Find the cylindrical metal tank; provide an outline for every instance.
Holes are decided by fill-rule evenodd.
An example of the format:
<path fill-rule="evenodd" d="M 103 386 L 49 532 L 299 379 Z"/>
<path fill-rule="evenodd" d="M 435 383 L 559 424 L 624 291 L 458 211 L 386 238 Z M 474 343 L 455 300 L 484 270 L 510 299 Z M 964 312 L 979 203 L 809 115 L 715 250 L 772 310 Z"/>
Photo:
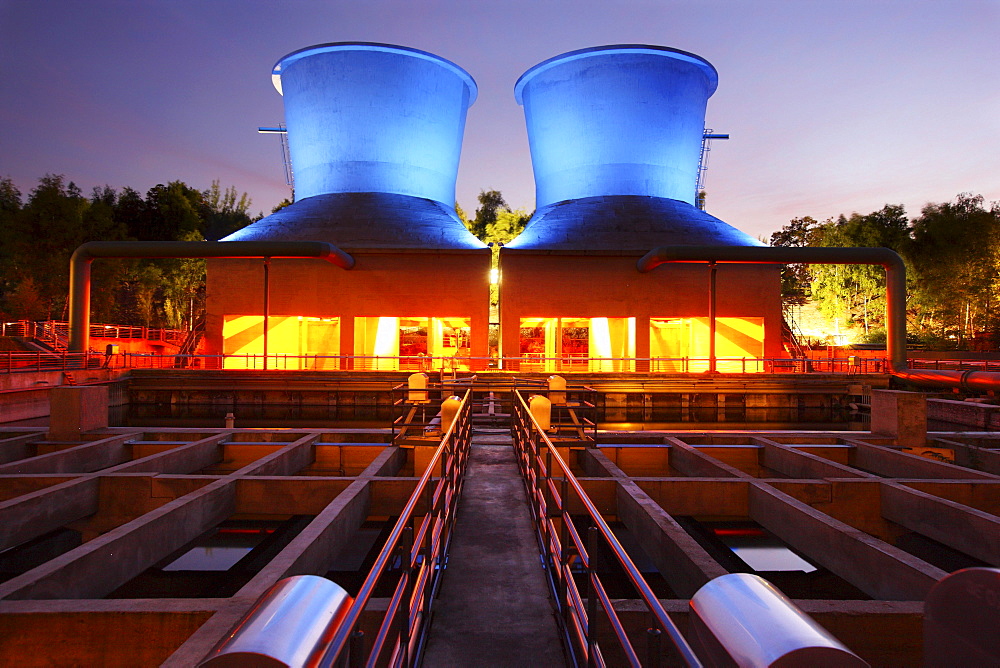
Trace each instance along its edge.
<path fill-rule="evenodd" d="M 561 201 L 597 196 L 634 195 L 668 198 L 694 204 L 695 192 L 707 101 L 717 88 L 718 76 L 713 66 L 699 56 L 666 47 L 642 45 L 615 45 L 573 51 L 547 60 L 526 71 L 515 84 L 515 98 L 524 108 L 536 186 L 536 209 Z"/>
<path fill-rule="evenodd" d="M 313 575 L 297 575 L 280 580 L 251 608 L 237 625 L 204 660 L 199 666 L 214 668 L 243 667 L 278 667 L 315 665 L 346 615 L 353 600 L 342 587 L 325 578 Z"/>
<path fill-rule="evenodd" d="M 438 56 L 406 47 L 368 43 L 335 43 L 308 47 L 284 56 L 274 67 L 272 77 L 275 86 L 283 96 L 297 201 L 322 194 L 367 192 L 400 194 L 429 199 L 453 208 L 459 157 L 467 110 L 477 96 L 477 85 L 465 70 Z"/>

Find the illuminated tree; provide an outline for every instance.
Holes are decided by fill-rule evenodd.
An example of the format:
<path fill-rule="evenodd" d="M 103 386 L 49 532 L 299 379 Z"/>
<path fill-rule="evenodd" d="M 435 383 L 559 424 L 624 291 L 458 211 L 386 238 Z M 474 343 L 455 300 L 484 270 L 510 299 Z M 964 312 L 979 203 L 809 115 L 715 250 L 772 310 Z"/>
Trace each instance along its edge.
<path fill-rule="evenodd" d="M 844 317 L 848 320 L 861 324 L 866 335 L 871 336 L 874 329 L 884 328 L 885 314 L 885 277 L 883 268 L 870 265 L 814 265 L 811 270 L 813 279 L 811 290 L 822 311 L 831 317 Z M 815 238 L 812 245 L 832 247 L 885 247 L 905 255 L 909 242 L 909 223 L 902 205 L 885 205 L 881 210 L 865 215 L 854 213 L 849 218 L 842 215 L 835 222 L 831 220 L 815 228 Z"/>
<path fill-rule="evenodd" d="M 523 229 L 532 215 L 522 210 L 512 210 L 500 192 L 495 190 L 480 191 L 478 198 L 480 205 L 473 220 L 469 220 L 456 202 L 456 210 L 463 223 L 475 236 L 486 243 L 507 243 L 517 236 Z"/>

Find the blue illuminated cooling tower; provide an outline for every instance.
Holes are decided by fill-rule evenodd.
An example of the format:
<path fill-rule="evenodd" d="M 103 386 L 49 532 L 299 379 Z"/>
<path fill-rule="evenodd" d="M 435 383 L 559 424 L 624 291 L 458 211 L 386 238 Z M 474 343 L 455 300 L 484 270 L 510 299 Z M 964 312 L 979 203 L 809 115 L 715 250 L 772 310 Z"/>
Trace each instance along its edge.
<path fill-rule="evenodd" d="M 399 46 L 367 43 L 337 43 L 308 47 L 281 58 L 271 73 L 275 87 L 283 95 L 296 203 L 230 236 L 225 240 L 326 240 L 345 248 L 372 247 L 478 248 L 483 246 L 460 222 L 454 209 L 457 172 L 467 110 L 477 96 L 477 86 L 469 74 L 451 62 L 428 53 Z"/>
<path fill-rule="evenodd" d="M 515 98 L 524 108 L 536 186 L 536 212 L 524 233 L 507 246 L 514 248 L 647 250 L 654 246 L 673 244 L 712 245 L 761 245 L 755 239 L 694 207 L 707 101 L 717 88 L 718 74 L 712 65 L 698 56 L 669 48 L 644 45 L 617 45 L 573 51 L 545 61 L 526 71 L 515 84 Z"/>

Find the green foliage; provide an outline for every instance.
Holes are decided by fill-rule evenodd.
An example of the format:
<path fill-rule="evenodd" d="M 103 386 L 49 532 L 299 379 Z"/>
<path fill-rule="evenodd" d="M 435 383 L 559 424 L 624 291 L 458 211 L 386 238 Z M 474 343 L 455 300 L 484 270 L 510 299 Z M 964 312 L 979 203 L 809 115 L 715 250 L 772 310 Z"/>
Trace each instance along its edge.
<path fill-rule="evenodd" d="M 9 177 L 1 177 L 0 182 L 0 315 L 4 315 L 4 297 L 17 287 L 18 275 L 14 268 L 15 257 L 13 251 L 14 236 L 13 229 L 22 206 L 22 196 L 20 191 Z"/>
<path fill-rule="evenodd" d="M 915 340 L 934 348 L 996 347 L 1000 341 L 1000 318 L 996 295 L 1000 289 L 1000 204 L 995 203 L 987 210 L 982 197 L 963 193 L 953 202 L 926 205 L 918 218 L 909 221 L 902 206 L 892 204 L 866 215 L 856 213 L 819 223 L 809 217 L 797 218 L 770 237 L 772 246 L 884 247 L 900 252 L 908 266 L 908 328 Z M 883 269 L 874 266 L 816 265 L 809 267 L 789 266 L 783 274 L 783 294 L 787 303 L 811 297 L 828 317 L 862 325 L 866 342 L 883 341 L 885 313 Z"/>
<path fill-rule="evenodd" d="M 40 291 L 31 277 L 27 276 L 18 282 L 6 296 L 7 305 L 11 312 L 18 314 L 19 319 L 29 319 L 34 320 L 45 319 L 47 315 L 47 305 Z"/>
<path fill-rule="evenodd" d="M 507 244 L 522 232 L 532 215 L 521 209 L 498 212 L 494 221 L 486 226 L 485 235 L 483 239 L 486 243 L 496 243 Z"/>
<path fill-rule="evenodd" d="M 486 231 L 488 226 L 496 223 L 498 213 L 502 211 L 509 211 L 511 210 L 500 192 L 495 190 L 485 191 L 481 190 L 478 199 L 480 206 L 476 211 L 474 220 L 470 231 L 481 240 L 486 236 Z"/>
<path fill-rule="evenodd" d="M 96 240 L 168 240 L 197 241 L 220 238 L 254 221 L 249 215 L 250 197 L 232 187 L 222 189 L 217 180 L 206 191 L 198 191 L 177 180 L 152 187 L 144 197 L 130 187 L 118 192 L 108 186 L 96 187 L 88 199 L 62 175 L 46 174 L 22 204 L 22 195 L 8 177 L 0 179 L 0 311 L 6 318 L 64 318 L 68 291 L 68 264 L 71 253 L 84 242 Z M 199 260 L 103 260 L 93 265 L 92 317 L 96 322 L 181 327 L 204 308 L 205 261 Z"/>
<path fill-rule="evenodd" d="M 820 309 L 829 317 L 846 317 L 847 321 L 861 324 L 866 335 L 874 326 L 883 324 L 885 315 L 885 284 L 884 269 L 870 265 L 818 265 L 813 268 L 812 296 L 818 301 Z M 817 228 L 814 245 L 833 247 L 884 247 L 903 253 L 907 247 L 909 222 L 901 205 L 887 205 L 878 211 L 865 215 L 854 213 L 848 218 L 841 215 L 836 222 L 828 221 Z"/>
<path fill-rule="evenodd" d="M 460 206 L 456 202 L 456 211 L 460 219 L 469 231 L 485 243 L 497 243 L 506 244 L 515 238 L 524 228 L 532 214 L 520 209 L 516 210 L 511 209 L 499 191 L 491 190 L 480 192 L 478 199 L 480 206 L 476 211 L 475 219 L 469 220 Z"/>
<path fill-rule="evenodd" d="M 205 214 L 205 224 L 200 231 L 205 239 L 214 241 L 223 238 L 253 222 L 248 212 L 252 201 L 247 193 L 238 194 L 234 186 L 230 186 L 224 190 L 220 189 L 219 180 L 212 182 L 211 187 L 202 193 L 207 210 Z"/>
<path fill-rule="evenodd" d="M 786 305 L 804 303 L 811 295 L 810 287 L 813 279 L 809 265 L 799 264 L 783 265 L 781 273 L 782 302 Z M 789 224 L 772 234 L 770 238 L 770 245 L 784 247 L 802 247 L 815 245 L 818 235 L 818 222 L 811 217 L 807 216 L 791 220 Z"/>
<path fill-rule="evenodd" d="M 927 205 L 913 222 L 912 239 L 908 260 L 914 271 L 911 305 L 919 329 L 933 331 L 940 337 L 953 340 L 961 348 L 968 339 L 985 334 L 995 339 L 1000 326 L 996 293 L 1000 288 L 1000 206 L 996 203 L 986 210 L 982 197 L 963 192 L 953 202 Z"/>

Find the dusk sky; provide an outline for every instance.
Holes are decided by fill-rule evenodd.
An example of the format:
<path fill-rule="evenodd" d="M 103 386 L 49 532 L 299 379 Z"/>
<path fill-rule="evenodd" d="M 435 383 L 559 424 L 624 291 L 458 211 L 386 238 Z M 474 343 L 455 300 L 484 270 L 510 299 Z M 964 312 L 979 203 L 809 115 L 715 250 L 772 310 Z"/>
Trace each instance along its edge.
<path fill-rule="evenodd" d="M 513 85 L 523 72 L 540 61 L 571 50 L 607 44 L 644 43 L 676 47 L 703 56 L 719 70 L 719 88 L 708 104 L 707 125 L 733 137 L 713 144 L 707 182 L 709 212 L 752 235 L 765 237 L 795 217 L 867 213 L 887 203 L 903 204 L 912 218 L 925 203 L 952 200 L 960 191 L 984 195 L 987 201 L 1000 200 L 1000 0 L 649 1 L 445 0 L 286 1 L 227 0 L 0 0 L 0 83 L 0 176 L 10 176 L 26 197 L 44 173 L 63 174 L 88 193 L 94 185 L 130 186 L 143 193 L 157 183 L 179 180 L 203 190 L 215 179 L 253 196 L 252 213 L 267 212 L 290 191 L 284 183 L 278 138 L 255 133 L 258 126 L 283 122 L 282 101 L 269 76 L 277 59 L 307 45 L 341 41 L 385 42 L 429 51 L 464 67 L 478 82 L 479 98 L 468 114 L 456 199 L 471 216 L 479 189 L 500 189 L 513 207 L 533 209 L 534 187 L 522 109 L 514 102 Z"/>

